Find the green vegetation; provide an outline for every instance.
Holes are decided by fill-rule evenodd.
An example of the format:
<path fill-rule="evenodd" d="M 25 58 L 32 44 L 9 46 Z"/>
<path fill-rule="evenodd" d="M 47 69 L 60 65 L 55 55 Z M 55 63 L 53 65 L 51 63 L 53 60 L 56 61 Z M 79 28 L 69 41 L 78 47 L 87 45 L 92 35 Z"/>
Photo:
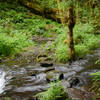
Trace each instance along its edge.
<path fill-rule="evenodd" d="M 91 75 L 93 79 L 93 83 L 91 89 L 92 91 L 96 92 L 99 97 L 100 95 L 100 72 L 96 72 L 96 73 L 89 74 Z"/>
<path fill-rule="evenodd" d="M 21 23 L 22 22 L 24 18 L 23 17 L 25 14 L 25 12 L 28 12 L 27 9 L 24 8 L 20 6 L 17 7 L 19 8 L 16 8 L 14 7 L 18 5 L 14 4 L 12 5 L 5 2 L 3 2 L 1 3 L 0 1 L 0 12 L 1 10 L 0 15 L 0 57 L 6 57 L 4 56 L 8 57 L 6 56 L 10 57 L 9 56 L 11 57 L 20 52 L 26 47 L 32 44 L 34 44 L 33 42 L 29 40 L 29 37 L 31 36 L 24 34 L 24 29 Z"/>
<path fill-rule="evenodd" d="M 18 53 L 22 51 L 24 47 L 26 47 L 32 44 L 34 44 L 30 41 L 29 41 L 25 35 L 21 34 L 17 33 L 19 34 L 14 34 L 14 36 L 7 36 L 9 35 L 2 33 L 4 34 L 0 34 L 0 56 L 3 57 L 7 56 L 5 57 L 9 56 L 13 56 Z"/>
<path fill-rule="evenodd" d="M 29 35 L 39 35 L 48 36 L 52 36 L 52 33 L 56 31 L 57 31 L 57 29 L 61 27 L 61 25 L 51 21 L 52 20 L 44 19 L 42 17 L 32 14 L 30 11 L 23 7 L 18 4 L 14 3 L 12 4 L 4 2 L 0 2 L 0 11 L 1 9 L 0 16 L 0 28 L 1 26 L 0 31 L 0 33 L 8 33 L 12 34 L 17 33 L 21 33 Z M 16 5 L 16 9 L 15 7 Z"/>
<path fill-rule="evenodd" d="M 30 46 L 30 45 L 34 45 L 34 43 L 31 39 L 31 38 L 34 34 L 35 36 L 37 35 L 41 35 L 43 37 L 50 37 L 54 34 L 56 33 L 52 33 L 58 30 L 61 26 L 61 25 L 51 21 L 47 19 L 42 20 L 44 19 L 43 18 L 33 14 L 28 10 L 24 7 L 23 7 L 18 4 L 14 3 L 0 2 L 0 12 L 1 10 L 0 15 L 0 57 L 6 57 L 4 56 L 9 57 L 10 55 L 10 57 L 15 55 L 23 50 L 25 49 L 23 48 Z M 60 33 L 59 30 L 58 33 Z M 57 24 L 57 28 L 56 26 Z M 49 24 L 46 24 L 47 23 Z"/>
<path fill-rule="evenodd" d="M 25 49 L 26 51 L 28 46 L 35 46 L 35 44 L 34 40 L 37 39 L 36 43 L 37 43 L 36 51 L 37 49 L 36 56 L 32 55 L 32 58 L 37 58 L 33 61 L 37 60 L 38 62 L 51 61 L 56 61 L 61 63 L 65 63 L 69 60 L 74 60 L 74 53 L 75 55 L 75 60 L 82 58 L 84 58 L 84 56 L 92 51 L 97 48 L 100 48 L 100 8 L 100 4 L 99 0 L 4 0 L 0 0 L 0 58 L 13 57 L 15 57 L 18 53 L 22 53 Z M 66 92 L 60 82 L 56 83 L 51 83 L 51 87 L 46 91 L 39 94 L 38 95 L 39 99 L 42 100 L 69 100 L 68 96 Z M 97 93 L 100 97 L 100 72 L 97 72 L 90 75 L 93 76 L 93 85 L 92 90 L 97 92 Z M 100 64 L 100 60 L 99 59 L 96 63 L 96 64 Z M 30 50 L 32 54 L 36 50 Z M 45 19 L 48 18 L 52 18 L 53 20 L 49 19 Z M 31 60 L 28 61 L 28 58 L 26 62 L 30 62 Z M 35 12 L 35 14 L 31 12 L 31 11 Z M 28 49 L 33 49 L 34 47 L 30 48 Z M 38 39 L 40 39 L 39 41 L 38 43 Z M 42 53 L 40 52 L 43 51 Z M 28 55 L 29 51 L 27 54 Z"/>
<path fill-rule="evenodd" d="M 96 61 L 95 64 L 100 64 L 100 59 Z"/>
<path fill-rule="evenodd" d="M 51 83 L 50 89 L 49 87 L 48 90 L 44 92 L 40 93 L 37 95 L 39 98 L 39 100 L 69 100 L 69 99 L 66 92 L 65 93 L 64 87 L 60 84 L 62 83 L 59 82 L 55 83 Z"/>
<path fill-rule="evenodd" d="M 75 47 L 76 59 L 81 58 L 82 58 L 88 53 L 92 50 L 97 49 L 95 48 L 99 47 L 100 39 L 100 35 L 97 35 L 97 37 L 94 33 L 94 29 L 92 25 L 93 24 L 79 24 L 75 26 L 74 31 L 74 41 Z M 64 62 L 68 61 L 68 52 L 67 54 L 68 50 L 68 46 L 66 45 L 67 39 L 67 35 L 66 28 L 64 32 L 61 33 L 63 34 L 58 35 L 58 37 L 56 43 L 57 44 L 56 47 L 56 56 L 59 62 Z"/>
<path fill-rule="evenodd" d="M 34 45 L 34 42 L 32 41 L 32 37 L 36 36 L 43 37 L 51 37 L 55 38 L 55 40 L 49 48 L 46 49 L 52 51 L 54 55 L 54 59 L 55 59 L 59 62 L 67 63 L 65 62 L 69 60 L 68 52 L 67 39 L 67 25 L 63 28 L 61 24 L 56 22 L 54 22 L 48 19 L 46 19 L 32 13 L 26 8 L 15 2 L 11 3 L 12 2 L 0 2 L 0 44 L 0 56 L 13 56 L 24 49 L 24 47 L 30 46 L 31 44 Z M 89 53 L 96 48 L 99 47 L 100 39 L 100 34 L 96 35 L 94 34 L 98 32 L 99 23 L 96 23 L 96 18 L 100 15 L 98 14 L 97 13 L 99 8 L 98 7 L 95 9 L 95 13 L 96 15 L 94 19 L 90 16 L 91 9 L 89 7 L 89 13 L 87 13 L 86 9 L 87 9 L 84 5 L 82 8 L 80 7 L 81 3 L 80 3 L 76 5 L 78 7 L 76 10 L 76 6 L 75 6 L 77 18 L 77 22 L 74 29 L 74 42 L 75 46 L 76 59 L 81 58 L 82 58 L 88 53 Z M 56 7 L 58 6 L 54 3 L 56 2 L 55 0 L 51 0 L 49 6 L 52 6 L 52 8 L 56 6 Z M 38 1 L 43 5 L 47 4 L 47 1 L 43 0 L 44 1 Z M 62 5 L 67 5 L 63 3 L 65 2 L 61 2 L 61 7 L 62 9 Z M 63 11 L 65 9 L 64 7 Z M 87 20 L 88 18 L 88 22 Z"/>

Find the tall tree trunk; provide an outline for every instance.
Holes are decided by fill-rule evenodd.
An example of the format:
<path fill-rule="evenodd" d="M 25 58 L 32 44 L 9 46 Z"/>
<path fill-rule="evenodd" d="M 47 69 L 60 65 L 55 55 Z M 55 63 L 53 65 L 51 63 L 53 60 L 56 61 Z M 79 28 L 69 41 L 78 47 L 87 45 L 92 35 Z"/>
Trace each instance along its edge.
<path fill-rule="evenodd" d="M 62 10 L 60 4 L 61 0 L 57 0 L 57 2 L 59 13 L 61 22 L 64 28 L 64 21 L 63 12 L 63 8 Z"/>
<path fill-rule="evenodd" d="M 75 23 L 75 18 L 73 17 L 75 17 L 74 13 L 75 15 L 73 8 L 73 6 L 70 6 L 68 9 L 68 15 L 67 13 L 68 23 L 68 47 L 69 51 L 68 49 L 69 56 L 69 60 L 72 62 L 74 59 L 75 61 L 75 51 L 74 47 L 73 34 L 73 30 Z"/>

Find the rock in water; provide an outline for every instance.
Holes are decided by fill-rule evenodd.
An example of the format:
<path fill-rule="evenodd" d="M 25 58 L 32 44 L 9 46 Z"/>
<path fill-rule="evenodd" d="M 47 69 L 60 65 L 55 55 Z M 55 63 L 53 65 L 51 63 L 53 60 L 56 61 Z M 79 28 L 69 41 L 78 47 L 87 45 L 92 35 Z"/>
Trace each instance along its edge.
<path fill-rule="evenodd" d="M 53 63 L 45 62 L 40 63 L 40 66 L 43 67 L 49 67 L 53 66 Z"/>
<path fill-rule="evenodd" d="M 62 72 L 59 76 L 59 80 L 65 79 L 64 78 L 64 74 Z"/>

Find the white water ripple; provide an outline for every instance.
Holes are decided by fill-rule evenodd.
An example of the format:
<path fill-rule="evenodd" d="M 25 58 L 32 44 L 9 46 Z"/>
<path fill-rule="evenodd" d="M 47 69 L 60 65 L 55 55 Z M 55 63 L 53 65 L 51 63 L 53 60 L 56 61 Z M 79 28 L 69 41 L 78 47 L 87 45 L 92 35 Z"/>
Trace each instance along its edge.
<path fill-rule="evenodd" d="M 3 90 L 5 86 L 6 82 L 5 77 L 6 73 L 2 71 L 0 71 L 0 94 L 4 92 L 4 90 Z"/>

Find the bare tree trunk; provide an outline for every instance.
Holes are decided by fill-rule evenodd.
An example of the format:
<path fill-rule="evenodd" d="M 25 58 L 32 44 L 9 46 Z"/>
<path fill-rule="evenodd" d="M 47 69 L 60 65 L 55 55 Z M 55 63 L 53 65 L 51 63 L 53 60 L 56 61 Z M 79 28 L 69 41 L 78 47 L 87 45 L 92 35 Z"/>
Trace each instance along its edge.
<path fill-rule="evenodd" d="M 68 22 L 68 47 L 69 51 L 68 49 L 69 56 L 69 60 L 72 62 L 74 59 L 75 61 L 75 51 L 74 47 L 73 34 L 73 30 L 75 23 L 75 19 L 74 21 L 75 17 L 74 19 L 75 15 L 73 14 L 75 14 L 73 8 L 73 6 L 70 6 L 68 10 L 68 16 L 67 14 Z"/>

